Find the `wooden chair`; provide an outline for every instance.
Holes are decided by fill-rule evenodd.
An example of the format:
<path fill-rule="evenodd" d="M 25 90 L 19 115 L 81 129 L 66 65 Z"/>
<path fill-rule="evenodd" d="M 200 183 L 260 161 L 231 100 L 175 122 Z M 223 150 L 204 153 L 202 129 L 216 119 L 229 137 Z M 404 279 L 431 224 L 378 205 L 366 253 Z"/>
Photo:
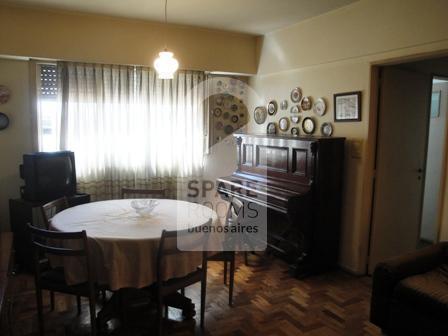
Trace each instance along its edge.
<path fill-rule="evenodd" d="M 61 212 L 69 207 L 68 200 L 65 196 L 60 198 L 53 201 L 47 203 L 41 206 L 41 212 L 44 224 L 46 230 L 50 230 L 50 224 L 51 220 L 57 213 Z M 50 298 L 51 310 L 53 311 L 55 307 L 55 301 L 54 292 L 50 291 Z M 81 313 L 81 306 L 80 299 L 78 296 L 77 300 L 78 304 L 78 315 L 82 314 Z"/>
<path fill-rule="evenodd" d="M 134 197 L 135 198 L 139 198 L 136 196 L 144 196 L 144 198 L 156 198 L 161 199 L 166 198 L 167 190 L 165 189 L 142 189 L 126 188 L 122 188 L 121 191 L 121 197 L 122 199 L 131 198 L 126 196 L 126 195 L 130 195 Z"/>
<path fill-rule="evenodd" d="M 34 247 L 35 267 L 35 280 L 38 315 L 40 335 L 45 335 L 44 329 L 42 290 L 48 290 L 52 292 L 58 292 L 77 296 L 77 298 L 84 297 L 89 298 L 91 326 L 91 331 L 92 335 L 96 335 L 96 314 L 95 305 L 98 292 L 93 280 L 92 275 L 86 231 L 68 233 L 52 231 L 41 229 L 28 224 L 28 228 L 31 236 L 31 240 Z M 87 278 L 87 282 L 80 284 L 70 286 L 65 282 L 64 271 L 61 267 L 47 269 L 48 261 L 40 256 L 45 256 L 52 255 L 61 258 L 66 258 L 79 257 L 85 259 Z M 77 248 L 72 248 L 56 246 L 55 241 L 61 242 L 66 241 L 77 242 L 76 245 L 81 247 Z M 80 306 L 78 300 L 78 310 Z M 43 270 L 42 266 L 46 267 Z"/>
<path fill-rule="evenodd" d="M 195 252 L 181 251 L 177 248 L 177 239 L 192 239 L 192 234 L 188 230 L 178 231 L 169 231 L 163 230 L 160 242 L 157 259 L 157 270 L 156 293 L 158 325 L 158 333 L 162 336 L 163 326 L 163 316 L 164 306 L 166 307 L 170 304 L 166 299 L 194 283 L 201 282 L 201 298 L 200 325 L 203 330 L 204 324 L 205 306 L 207 271 L 207 247 L 209 232 L 196 233 L 200 237 L 194 237 L 194 240 L 187 244 L 184 249 L 198 251 L 202 251 L 202 265 L 195 271 L 183 277 L 165 280 L 166 266 L 166 258 L 172 259 L 179 258 L 182 254 Z M 212 222 L 211 218 L 206 225 L 210 226 Z"/>
<path fill-rule="evenodd" d="M 228 251 L 223 251 L 208 257 L 208 261 L 220 261 L 224 262 L 224 285 L 227 285 L 227 280 L 228 266 L 229 264 L 229 305 L 232 306 L 233 304 L 234 275 L 235 271 L 235 251 L 231 250 L 226 250 Z M 237 225 L 239 220 L 241 220 L 242 213 L 241 208 L 242 210 L 243 205 L 238 199 L 234 198 L 231 202 L 229 208 L 226 219 L 226 225 L 232 226 L 233 225 Z M 233 247 L 226 247 L 230 249 Z"/>
<path fill-rule="evenodd" d="M 44 204 L 41 208 L 42 217 L 43 217 L 46 228 L 48 231 L 50 228 L 50 222 L 53 217 L 58 213 L 70 207 L 69 206 L 68 200 L 65 196 L 61 198 L 57 199 L 48 203 Z"/>

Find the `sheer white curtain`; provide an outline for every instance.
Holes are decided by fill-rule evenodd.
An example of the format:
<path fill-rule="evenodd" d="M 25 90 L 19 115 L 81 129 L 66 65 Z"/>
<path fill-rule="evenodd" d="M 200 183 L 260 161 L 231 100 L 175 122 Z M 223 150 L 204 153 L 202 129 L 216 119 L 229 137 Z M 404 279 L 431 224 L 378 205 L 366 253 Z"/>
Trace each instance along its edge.
<path fill-rule="evenodd" d="M 204 109 L 204 73 L 194 71 L 179 71 L 172 80 L 159 80 L 153 69 L 140 67 L 60 62 L 58 66 L 62 112 L 61 117 L 61 149 L 71 150 L 75 152 L 77 175 L 80 190 L 90 193 L 94 199 L 105 199 L 118 197 L 121 187 L 130 186 L 149 188 L 168 188 L 175 197 L 176 184 L 179 180 L 201 176 L 202 172 L 205 144 Z"/>

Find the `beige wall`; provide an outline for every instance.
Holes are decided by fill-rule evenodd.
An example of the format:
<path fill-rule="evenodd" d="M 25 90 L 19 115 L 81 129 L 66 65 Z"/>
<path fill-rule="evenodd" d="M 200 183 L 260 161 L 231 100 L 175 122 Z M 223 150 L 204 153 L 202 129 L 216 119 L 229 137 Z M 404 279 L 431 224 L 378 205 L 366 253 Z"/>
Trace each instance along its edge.
<path fill-rule="evenodd" d="M 19 197 L 19 188 L 23 183 L 19 176 L 19 166 L 22 162 L 22 154 L 31 151 L 31 117 L 29 101 L 29 66 L 28 62 L 22 61 L 6 60 L 0 59 L 0 84 L 8 87 L 12 91 L 11 99 L 6 104 L 0 105 L 0 111 L 8 115 L 11 123 L 7 129 L 0 131 L 0 151 L 1 155 L 0 172 L 0 231 L 9 230 L 9 218 L 8 199 Z"/>
<path fill-rule="evenodd" d="M 448 11 L 448 2 L 436 0 L 422 2 L 417 0 L 362 0 L 354 4 L 269 34 L 259 41 L 260 55 L 259 71 L 257 76 L 252 77 L 251 84 L 257 93 L 251 97 L 250 111 L 258 104 L 265 104 L 270 99 L 289 99 L 290 90 L 296 86 L 300 86 L 306 95 L 310 95 L 314 98 L 323 97 L 327 100 L 327 114 L 321 118 L 316 117 L 319 128 L 323 121 L 333 121 L 333 94 L 346 91 L 362 91 L 362 122 L 334 123 L 335 136 L 347 137 L 349 145 L 356 139 L 362 142 L 362 158 L 352 158 L 350 146 L 347 146 L 342 235 L 340 261 L 341 266 L 356 273 L 364 273 L 366 264 L 368 240 L 369 235 L 371 183 L 373 162 L 374 136 L 374 115 L 370 113 L 371 68 L 373 64 L 391 61 L 412 55 L 423 55 L 438 51 L 448 51 L 448 22 L 445 15 Z M 249 132 L 264 132 L 267 122 L 277 120 L 290 112 L 280 112 L 265 123 L 260 128 L 250 119 Z M 307 111 L 304 116 L 314 114 Z"/>
<path fill-rule="evenodd" d="M 252 35 L 182 26 L 153 23 L 143 21 L 95 15 L 71 13 L 60 11 L 39 10 L 19 7 L 0 5 L 0 55 L 28 56 L 38 58 L 62 59 L 76 61 L 121 64 L 144 65 L 152 65 L 153 61 L 165 45 L 165 35 L 169 48 L 174 52 L 180 63 L 180 67 L 184 69 L 231 72 L 252 74 L 256 72 L 256 38 Z"/>

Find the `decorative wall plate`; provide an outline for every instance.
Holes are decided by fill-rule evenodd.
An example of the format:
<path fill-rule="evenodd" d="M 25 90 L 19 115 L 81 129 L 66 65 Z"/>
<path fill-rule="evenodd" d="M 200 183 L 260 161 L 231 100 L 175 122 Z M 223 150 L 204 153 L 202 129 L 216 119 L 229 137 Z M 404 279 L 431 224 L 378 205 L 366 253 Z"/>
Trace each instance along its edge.
<path fill-rule="evenodd" d="M 306 118 L 304 118 L 302 124 L 302 131 L 303 129 L 304 133 L 309 134 L 309 135 L 314 133 L 315 129 L 315 122 L 312 118 L 308 117 Z"/>
<path fill-rule="evenodd" d="M 273 122 L 269 122 L 271 123 L 268 123 L 266 131 L 267 134 L 276 134 L 277 130 L 277 127 L 275 123 Z"/>
<path fill-rule="evenodd" d="M 234 104 L 231 105 L 231 110 L 234 112 L 238 110 L 238 105 Z"/>
<path fill-rule="evenodd" d="M 223 105 L 223 98 L 224 97 L 220 96 L 218 98 L 217 96 L 215 103 L 216 101 L 216 105 L 221 106 Z"/>
<path fill-rule="evenodd" d="M 299 128 L 297 127 L 292 127 L 291 130 L 291 135 L 295 136 L 299 136 Z"/>
<path fill-rule="evenodd" d="M 271 100 L 268 104 L 267 106 L 267 110 L 269 115 L 275 115 L 278 109 L 278 105 L 276 101 L 275 100 Z"/>
<path fill-rule="evenodd" d="M 291 100 L 296 103 L 300 102 L 300 101 L 302 98 L 302 91 L 300 87 L 295 87 L 291 92 Z"/>
<path fill-rule="evenodd" d="M 230 113 L 228 112 L 224 112 L 223 117 L 223 119 L 229 119 L 230 115 Z"/>
<path fill-rule="evenodd" d="M 319 116 L 323 116 L 325 114 L 326 110 L 326 104 L 324 99 L 323 98 L 319 98 L 314 102 L 313 107 L 313 109 L 315 113 Z"/>
<path fill-rule="evenodd" d="M 221 130 L 223 127 L 223 123 L 220 121 L 219 121 L 215 124 L 215 128 L 218 130 Z"/>
<path fill-rule="evenodd" d="M 333 127 L 331 123 L 327 122 L 324 122 L 321 127 L 321 131 L 322 135 L 327 136 L 331 136 L 333 132 Z"/>
<path fill-rule="evenodd" d="M 3 85 L 0 85 L 0 104 L 3 104 L 8 102 L 10 98 L 11 94 L 11 92 L 9 88 Z"/>
<path fill-rule="evenodd" d="M 311 97 L 307 96 L 306 96 L 304 97 L 303 97 L 300 103 L 301 108 L 303 111 L 307 111 L 311 109 L 312 107 L 312 101 Z"/>
<path fill-rule="evenodd" d="M 282 102 L 281 100 L 280 106 L 281 110 L 286 110 L 288 107 L 288 102 L 287 100 L 283 100 Z"/>
<path fill-rule="evenodd" d="M 295 116 L 291 116 L 290 119 L 292 123 L 297 124 L 298 124 L 300 120 L 300 116 L 296 115 Z"/>
<path fill-rule="evenodd" d="M 213 114 L 215 118 L 216 117 L 218 118 L 222 115 L 222 111 L 221 108 L 216 108 L 213 110 Z"/>
<path fill-rule="evenodd" d="M 298 105 L 293 105 L 290 109 L 290 113 L 292 114 L 296 114 L 300 112 L 299 107 Z"/>
<path fill-rule="evenodd" d="M 7 115 L 3 113 L 0 112 L 0 130 L 2 130 L 6 129 L 9 125 L 9 119 Z"/>
<path fill-rule="evenodd" d="M 232 134 L 234 130 L 233 126 L 229 125 L 226 125 L 224 128 L 224 132 L 227 134 Z"/>
<path fill-rule="evenodd" d="M 289 128 L 289 119 L 285 117 L 284 117 L 279 120 L 279 129 L 282 131 L 287 131 Z"/>
<path fill-rule="evenodd" d="M 240 118 L 236 115 L 234 115 L 231 117 L 231 121 L 234 123 L 237 123 L 239 119 Z"/>
<path fill-rule="evenodd" d="M 262 124 L 266 121 L 267 115 L 267 109 L 263 106 L 259 106 L 255 108 L 254 113 L 254 119 L 257 124 Z"/>

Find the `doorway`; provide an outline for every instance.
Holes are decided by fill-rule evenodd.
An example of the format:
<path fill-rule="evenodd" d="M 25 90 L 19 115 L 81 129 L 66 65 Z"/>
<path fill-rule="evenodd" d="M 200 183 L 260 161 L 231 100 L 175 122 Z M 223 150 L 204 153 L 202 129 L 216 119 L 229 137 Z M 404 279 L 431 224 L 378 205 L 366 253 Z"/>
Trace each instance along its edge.
<path fill-rule="evenodd" d="M 448 96 L 448 91 L 444 91 L 448 86 L 448 58 L 443 58 L 381 67 L 379 79 L 377 136 L 375 160 L 375 172 L 371 218 L 371 229 L 368 268 L 368 274 L 372 273 L 377 263 L 384 260 L 416 249 L 437 242 L 443 198 L 443 181 L 445 177 L 445 165 L 447 118 L 447 108 L 445 101 Z M 444 73 L 447 77 L 432 75 L 439 72 Z"/>

